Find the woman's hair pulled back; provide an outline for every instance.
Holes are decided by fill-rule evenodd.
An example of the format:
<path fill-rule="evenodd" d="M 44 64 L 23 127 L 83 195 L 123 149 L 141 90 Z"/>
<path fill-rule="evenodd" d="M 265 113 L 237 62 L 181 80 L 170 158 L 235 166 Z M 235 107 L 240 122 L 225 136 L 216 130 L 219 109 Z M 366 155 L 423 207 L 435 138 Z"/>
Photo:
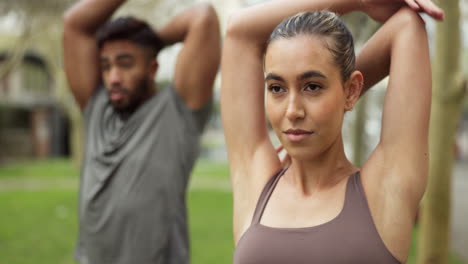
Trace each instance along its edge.
<path fill-rule="evenodd" d="M 303 12 L 290 17 L 282 21 L 273 31 L 267 43 L 267 46 L 276 39 L 281 38 L 292 38 L 301 35 L 313 35 L 325 37 L 325 42 L 333 57 L 335 62 L 339 66 L 341 73 L 341 77 L 343 81 L 349 80 L 348 79 L 355 68 L 355 58 L 353 38 L 351 34 L 341 19 L 334 13 L 327 11 L 317 11 L 315 12 Z"/>

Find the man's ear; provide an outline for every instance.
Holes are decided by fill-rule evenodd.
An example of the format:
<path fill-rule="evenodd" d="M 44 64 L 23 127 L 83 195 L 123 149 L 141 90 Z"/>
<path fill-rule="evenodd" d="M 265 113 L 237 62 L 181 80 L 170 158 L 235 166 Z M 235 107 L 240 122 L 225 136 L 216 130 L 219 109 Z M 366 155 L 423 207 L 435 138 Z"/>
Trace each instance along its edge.
<path fill-rule="evenodd" d="M 149 63 L 149 72 L 150 78 L 154 79 L 156 76 L 156 75 L 159 65 L 156 59 L 152 59 Z"/>
<path fill-rule="evenodd" d="M 346 82 L 345 85 L 345 97 L 346 95 L 345 102 L 345 111 L 351 111 L 360 97 L 362 91 L 363 85 L 363 76 L 361 72 L 359 71 L 354 71 Z"/>

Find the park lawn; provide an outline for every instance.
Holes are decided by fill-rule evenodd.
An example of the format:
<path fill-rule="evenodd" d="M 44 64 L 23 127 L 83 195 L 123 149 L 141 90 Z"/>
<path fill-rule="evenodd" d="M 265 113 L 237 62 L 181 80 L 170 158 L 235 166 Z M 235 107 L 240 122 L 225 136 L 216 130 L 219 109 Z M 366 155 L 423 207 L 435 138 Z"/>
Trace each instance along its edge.
<path fill-rule="evenodd" d="M 9 179 L 13 178 L 17 179 L 34 178 L 77 178 L 79 174 L 79 170 L 67 159 L 52 159 L 48 160 L 26 161 L 21 161 L 11 164 L 0 166 L 0 179 Z"/>
<path fill-rule="evenodd" d="M 14 191 L 0 192 L 0 207 L 2 211 L 2 217 L 0 217 L 0 264 L 73 264 L 73 251 L 75 244 L 77 231 L 76 198 L 76 191 L 46 190 L 43 191 Z M 231 232 L 232 212 L 230 192 L 194 190 L 189 193 L 189 207 L 191 238 L 191 251 L 193 263 L 231 263 L 233 246 Z"/>
<path fill-rule="evenodd" d="M 5 264 L 15 264 L 50 263 L 58 264 L 73 263 L 73 247 L 75 242 L 77 221 L 76 214 L 76 193 L 72 191 L 50 190 L 42 191 L 12 191 L 0 192 L 0 206 L 2 213 L 0 220 L 0 263 Z"/>
<path fill-rule="evenodd" d="M 77 221 L 76 211 L 77 203 L 77 183 L 78 171 L 66 160 L 54 160 L 50 161 L 30 162 L 11 165 L 0 169 L 0 264 L 73 264 L 73 251 L 76 239 Z M 188 195 L 188 199 L 191 245 L 192 264 L 207 264 L 232 263 L 233 244 L 232 235 L 232 200 L 231 193 L 222 187 L 229 183 L 227 165 L 202 161 L 197 164 L 192 177 L 192 187 Z M 46 181 L 67 178 L 75 179 L 74 186 L 67 188 L 52 185 L 48 188 L 30 189 L 2 189 L 2 181 L 7 181 L 13 178 L 27 182 L 32 179 Z M 414 263 L 415 253 L 413 249 L 408 264 Z M 452 257 L 451 264 L 463 263 Z M 206 182 L 216 182 L 220 184 L 204 186 Z M 413 248 L 416 242 L 413 238 Z"/>
<path fill-rule="evenodd" d="M 73 252 L 76 240 L 77 230 L 77 189 L 78 170 L 73 167 L 68 160 L 49 160 L 45 161 L 21 162 L 0 168 L 0 264 L 73 264 Z M 232 228 L 232 204 L 231 193 L 224 190 L 204 189 L 203 183 L 217 181 L 223 186 L 229 182 L 227 164 L 216 164 L 204 161 L 200 161 L 194 170 L 192 177 L 192 183 L 198 187 L 189 192 L 188 199 L 192 263 L 231 263 L 233 249 Z M 2 190 L 2 183 L 12 181 L 19 183 L 24 182 L 27 190 L 20 190 L 8 188 Z M 70 186 L 64 189 L 58 188 L 52 183 L 64 178 L 73 180 L 74 186 Z M 35 188 L 29 183 L 39 181 L 44 183 L 41 188 Z"/>
<path fill-rule="evenodd" d="M 30 178 L 39 178 L 43 179 L 52 178 L 77 178 L 79 175 L 79 170 L 67 159 L 51 159 L 49 160 L 25 161 L 21 161 L 11 164 L 0 166 L 0 179 L 8 179 L 15 178 L 19 179 Z M 217 163 L 204 160 L 199 160 L 196 164 L 194 168 L 192 179 L 203 178 L 227 180 L 229 176 L 228 165 L 225 163 Z"/>

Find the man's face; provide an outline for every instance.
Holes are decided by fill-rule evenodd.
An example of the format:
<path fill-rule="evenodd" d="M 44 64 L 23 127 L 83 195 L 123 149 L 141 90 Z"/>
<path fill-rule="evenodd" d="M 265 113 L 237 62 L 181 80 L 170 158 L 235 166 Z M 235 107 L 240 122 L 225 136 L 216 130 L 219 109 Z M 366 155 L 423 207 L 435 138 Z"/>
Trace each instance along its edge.
<path fill-rule="evenodd" d="M 117 111 L 126 112 L 132 112 L 147 99 L 153 95 L 152 83 L 157 67 L 156 59 L 149 59 L 145 49 L 130 41 L 124 40 L 116 40 L 104 43 L 100 52 L 100 63 L 103 81 L 112 104 Z"/>

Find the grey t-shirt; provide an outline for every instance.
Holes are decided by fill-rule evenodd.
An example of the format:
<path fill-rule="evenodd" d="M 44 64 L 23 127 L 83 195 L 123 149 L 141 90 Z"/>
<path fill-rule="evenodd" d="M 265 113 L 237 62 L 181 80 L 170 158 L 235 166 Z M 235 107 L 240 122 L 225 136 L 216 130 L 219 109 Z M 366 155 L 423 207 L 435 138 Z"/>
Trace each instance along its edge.
<path fill-rule="evenodd" d="M 79 235 L 76 256 L 81 264 L 163 264 L 172 263 L 183 264 L 189 262 L 189 252 L 185 194 L 191 170 L 198 154 L 199 146 L 199 138 L 209 117 L 211 103 L 197 111 L 190 110 L 171 86 L 160 91 L 136 110 L 126 121 L 122 121 L 111 105 L 106 90 L 101 87 L 89 102 L 84 113 L 86 138 L 79 194 Z"/>

